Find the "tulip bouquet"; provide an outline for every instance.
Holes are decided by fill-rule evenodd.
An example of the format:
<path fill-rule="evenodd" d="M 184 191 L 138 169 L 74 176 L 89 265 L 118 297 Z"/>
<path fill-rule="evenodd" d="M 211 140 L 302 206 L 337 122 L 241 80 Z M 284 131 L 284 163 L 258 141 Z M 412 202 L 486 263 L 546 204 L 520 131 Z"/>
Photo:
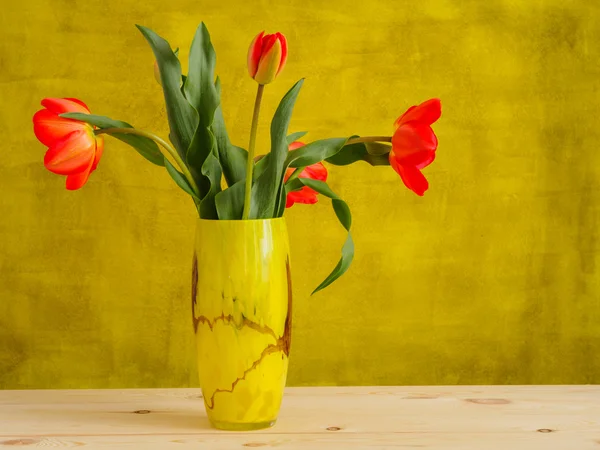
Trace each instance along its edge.
<path fill-rule="evenodd" d="M 249 75 L 258 84 L 250 130 L 250 139 L 247 150 L 232 143 L 227 132 L 220 100 L 221 84 L 215 73 L 216 57 L 207 28 L 201 23 L 193 40 L 189 55 L 189 73 L 183 76 L 177 51 L 164 39 L 146 27 L 137 26 L 152 48 L 155 59 L 155 75 L 163 90 L 170 131 L 169 142 L 149 132 L 136 129 L 128 123 L 93 114 L 82 101 L 72 98 L 47 98 L 42 101 L 43 108 L 33 116 L 35 136 L 48 148 L 44 158 L 45 167 L 52 173 L 66 176 L 66 188 L 74 191 L 83 187 L 101 159 L 104 147 L 103 135 L 110 135 L 128 144 L 154 165 L 163 166 L 178 186 L 190 196 L 201 219 L 214 220 L 241 220 L 281 218 L 286 209 L 297 203 L 315 204 L 318 193 L 331 199 L 335 214 L 348 233 L 339 263 L 331 273 L 317 288 L 315 292 L 329 285 L 347 270 L 352 260 L 354 251 L 350 233 L 351 217 L 348 205 L 333 192 L 326 183 L 328 172 L 323 162 L 341 166 L 363 161 L 373 166 L 391 166 L 410 190 L 421 197 L 428 188 L 428 182 L 420 171 L 434 160 L 438 141 L 430 126 L 441 116 L 440 100 L 432 99 L 410 108 L 395 121 L 393 136 L 352 136 L 323 139 L 304 144 L 300 140 L 305 132 L 288 133 L 293 107 L 303 83 L 301 78 L 282 99 L 271 121 L 271 147 L 269 152 L 257 156 L 255 146 L 261 101 L 266 86 L 274 81 L 284 68 L 288 55 L 286 38 L 281 34 L 257 34 L 249 48 L 247 62 Z"/>

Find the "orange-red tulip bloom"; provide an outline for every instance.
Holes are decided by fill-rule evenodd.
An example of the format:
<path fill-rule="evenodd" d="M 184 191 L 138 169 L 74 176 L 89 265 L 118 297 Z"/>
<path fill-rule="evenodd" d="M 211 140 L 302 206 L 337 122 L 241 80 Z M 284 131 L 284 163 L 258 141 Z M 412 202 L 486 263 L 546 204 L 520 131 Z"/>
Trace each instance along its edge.
<path fill-rule="evenodd" d="M 441 117 L 441 103 L 439 99 L 430 99 L 417 106 L 412 106 L 400 117 L 396 120 L 395 125 L 396 130 L 392 138 L 392 149 L 389 154 L 389 160 L 392 167 L 400 176 L 406 186 L 417 194 L 423 196 L 429 185 L 426 179 L 420 170 L 429 165 L 435 158 L 435 154 L 438 144 L 437 138 L 430 126 Z"/>
<path fill-rule="evenodd" d="M 302 189 L 288 193 L 286 201 L 286 208 L 290 208 L 294 203 L 313 204 L 317 203 L 317 192 L 307 186 L 303 186 Z M 328 174 L 327 170 L 323 164 L 320 162 L 307 167 L 300 173 L 299 178 L 309 178 L 322 181 L 326 181 Z M 289 150 L 294 150 L 306 144 L 296 141 L 289 145 Z M 287 181 L 295 169 L 289 168 L 286 172 L 284 181 Z"/>
<path fill-rule="evenodd" d="M 260 84 L 264 85 L 272 82 L 284 67 L 287 59 L 287 42 L 285 37 L 282 33 L 269 34 L 265 35 L 263 31 L 256 36 L 249 47 L 247 59 L 248 70 L 251 77 Z"/>
<path fill-rule="evenodd" d="M 49 147 L 44 158 L 44 165 L 49 171 L 61 175 L 66 175 L 66 189 L 75 190 L 85 185 L 91 172 L 95 170 L 102 155 L 104 144 L 103 136 L 95 136 L 93 126 L 80 121 L 59 117 L 59 114 L 71 112 L 90 113 L 88 108 L 82 101 L 72 98 L 46 98 L 40 103 L 45 107 L 33 116 L 34 132 L 40 142 Z"/>

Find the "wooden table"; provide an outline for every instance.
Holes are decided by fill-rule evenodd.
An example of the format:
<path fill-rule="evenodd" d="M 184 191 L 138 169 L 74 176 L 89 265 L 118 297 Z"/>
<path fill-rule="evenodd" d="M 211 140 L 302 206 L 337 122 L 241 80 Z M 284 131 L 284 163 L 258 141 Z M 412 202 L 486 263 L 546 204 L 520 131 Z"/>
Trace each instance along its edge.
<path fill-rule="evenodd" d="M 0 391 L 0 448 L 15 446 L 101 447 L 108 448 L 221 450 L 255 448 L 300 449 L 374 449 L 417 448 L 471 450 L 600 450 L 600 386 L 505 386 L 455 387 L 358 387 L 288 388 L 278 423 L 274 428 L 262 431 L 238 433 L 218 431 L 209 427 L 199 389 L 102 390 Z"/>

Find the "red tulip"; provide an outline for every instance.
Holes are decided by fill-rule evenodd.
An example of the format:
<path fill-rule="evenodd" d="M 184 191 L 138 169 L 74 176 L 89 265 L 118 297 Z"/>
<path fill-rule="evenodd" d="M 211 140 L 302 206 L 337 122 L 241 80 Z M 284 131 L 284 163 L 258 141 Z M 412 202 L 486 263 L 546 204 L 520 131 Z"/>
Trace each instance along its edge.
<path fill-rule="evenodd" d="M 248 70 L 251 77 L 260 84 L 264 85 L 272 82 L 284 67 L 287 57 L 287 42 L 285 37 L 282 33 L 269 34 L 265 35 L 263 31 L 256 36 L 250 45 L 247 58 Z"/>
<path fill-rule="evenodd" d="M 430 126 L 441 117 L 441 104 L 439 99 L 430 99 L 417 106 L 412 106 L 400 117 L 396 120 L 395 125 L 396 130 L 392 138 L 392 149 L 389 154 L 389 160 L 392 167 L 400 176 L 406 186 L 421 197 L 428 188 L 428 182 L 420 170 L 429 165 L 435 158 L 435 154 L 438 144 L 437 138 Z"/>
<path fill-rule="evenodd" d="M 62 175 L 66 175 L 66 189 L 75 190 L 80 188 L 86 183 L 91 172 L 95 170 L 102 155 L 104 143 L 103 136 L 95 136 L 93 126 L 80 121 L 59 117 L 59 114 L 70 112 L 90 113 L 88 108 L 82 101 L 72 98 L 46 98 L 40 103 L 46 108 L 36 112 L 33 118 L 34 132 L 40 142 L 49 147 L 44 158 L 44 165 L 51 172 Z"/>
<path fill-rule="evenodd" d="M 305 185 L 302 189 L 288 193 L 286 201 L 286 208 L 290 208 L 294 203 L 313 204 L 317 203 L 317 192 Z M 328 174 L 327 170 L 323 164 L 320 162 L 307 167 L 300 173 L 299 178 L 309 178 L 322 181 L 326 181 Z M 289 145 L 289 150 L 294 150 L 306 144 L 296 141 Z M 295 169 L 289 168 L 286 172 L 283 182 L 287 181 Z"/>

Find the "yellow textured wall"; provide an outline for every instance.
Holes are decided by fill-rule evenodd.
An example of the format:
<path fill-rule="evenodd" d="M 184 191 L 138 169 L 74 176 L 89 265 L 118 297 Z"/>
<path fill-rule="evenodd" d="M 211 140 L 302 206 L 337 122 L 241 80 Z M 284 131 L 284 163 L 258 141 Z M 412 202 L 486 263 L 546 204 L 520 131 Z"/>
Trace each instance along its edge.
<path fill-rule="evenodd" d="M 43 97 L 79 97 L 94 111 L 167 136 L 163 97 L 153 77 L 151 50 L 133 24 L 144 24 L 167 38 L 186 57 L 196 25 L 205 20 L 216 48 L 226 119 L 234 142 L 246 147 L 255 85 L 246 75 L 246 47 L 258 30 L 281 31 L 289 38 L 290 56 L 284 73 L 267 91 L 258 143 L 268 144 L 268 124 L 279 99 L 298 78 L 307 77 L 292 122 L 292 131 L 309 130 L 309 138 L 390 133 L 393 120 L 409 106 L 438 95 L 443 101 L 443 117 L 435 127 L 440 141 L 437 160 L 425 170 L 432 187 L 423 199 L 408 191 L 390 168 L 330 167 L 330 184 L 353 209 L 356 258 L 350 272 L 330 288 L 311 298 L 310 292 L 335 264 L 345 237 L 326 200 L 314 207 L 299 205 L 286 213 L 290 229 L 295 300 L 290 384 L 405 384 L 600 383 L 600 246 L 599 242 L 600 162 L 600 7 L 596 1 L 522 0 L 320 1 L 88 0 L 25 0 L 2 3 L 0 18 L 0 388 L 172 387 L 197 385 L 190 314 L 190 271 L 195 221 L 192 204 L 162 169 L 152 166 L 125 145 L 108 137 L 104 158 L 85 189 L 65 192 L 62 178 L 47 172 L 42 163 L 45 148 L 33 136 L 31 118 Z"/>

